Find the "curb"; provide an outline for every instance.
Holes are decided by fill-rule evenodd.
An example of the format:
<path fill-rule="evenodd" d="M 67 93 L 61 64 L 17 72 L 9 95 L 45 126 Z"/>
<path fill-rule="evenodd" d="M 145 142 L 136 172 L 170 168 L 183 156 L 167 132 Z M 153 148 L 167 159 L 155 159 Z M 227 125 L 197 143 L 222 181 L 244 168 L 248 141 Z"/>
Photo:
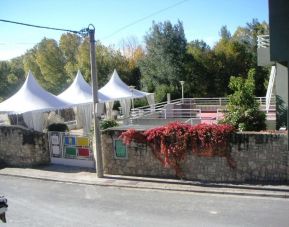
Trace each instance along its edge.
<path fill-rule="evenodd" d="M 97 186 L 106 187 L 123 188 L 145 190 L 154 190 L 163 191 L 178 192 L 191 193 L 210 194 L 221 195 L 242 196 L 265 197 L 277 198 L 288 199 L 289 197 L 289 191 L 283 190 L 282 194 L 280 191 L 277 192 L 273 190 L 271 191 L 269 190 L 265 193 L 259 189 L 237 189 L 225 187 L 219 188 L 218 189 L 211 186 L 196 186 L 188 185 L 182 186 L 175 183 L 161 183 L 155 182 L 152 184 L 140 182 L 135 183 L 139 185 L 131 185 L 123 183 L 119 183 L 116 179 L 114 183 L 110 183 L 98 181 L 93 181 L 62 179 L 53 178 L 48 177 L 44 178 L 44 177 L 31 176 L 16 174 L 0 173 L 0 175 L 21 178 L 40 180 L 45 181 L 66 183 Z M 128 182 L 135 182 L 132 180 L 128 180 Z M 181 186 L 178 188 L 172 186 L 174 186 Z M 105 178 L 104 178 L 106 180 L 110 180 Z"/>

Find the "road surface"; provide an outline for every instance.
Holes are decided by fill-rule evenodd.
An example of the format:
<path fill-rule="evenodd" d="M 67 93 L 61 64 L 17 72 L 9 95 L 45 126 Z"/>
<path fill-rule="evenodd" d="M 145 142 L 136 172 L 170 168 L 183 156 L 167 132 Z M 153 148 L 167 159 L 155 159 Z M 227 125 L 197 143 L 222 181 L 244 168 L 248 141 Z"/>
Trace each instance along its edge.
<path fill-rule="evenodd" d="M 237 196 L 215 195 L 196 193 L 188 193 L 120 188 L 63 183 L 8 176 L 0 176 L 0 195 L 4 195 L 8 199 L 7 226 L 120 226 L 153 226 L 157 227 L 162 226 L 172 226 L 176 227 L 185 226 L 275 226 L 281 227 L 289 226 L 289 199 L 285 199 Z"/>

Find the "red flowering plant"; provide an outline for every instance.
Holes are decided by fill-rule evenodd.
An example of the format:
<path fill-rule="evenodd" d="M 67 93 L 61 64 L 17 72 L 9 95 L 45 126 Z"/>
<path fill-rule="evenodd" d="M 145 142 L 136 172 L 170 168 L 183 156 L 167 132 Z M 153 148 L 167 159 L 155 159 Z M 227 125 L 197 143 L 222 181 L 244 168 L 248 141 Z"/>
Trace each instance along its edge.
<path fill-rule="evenodd" d="M 155 156 L 163 163 L 165 167 L 170 167 L 174 168 L 177 176 L 183 177 L 183 173 L 180 166 L 181 161 L 184 160 L 187 153 L 187 149 L 189 137 L 189 131 L 190 125 L 177 122 L 173 122 L 161 127 L 156 128 L 145 131 L 144 134 L 149 144 L 153 144 L 153 148 L 152 150 Z"/>
<path fill-rule="evenodd" d="M 192 153 L 199 156 L 210 157 L 218 156 L 219 157 L 226 157 L 228 164 L 231 168 L 235 168 L 236 164 L 231 155 L 230 145 L 229 142 L 230 136 L 235 130 L 234 126 L 227 124 L 199 124 L 190 128 L 190 134 L 192 135 L 191 139 L 192 141 L 191 143 Z"/>
<path fill-rule="evenodd" d="M 235 168 L 235 163 L 230 154 L 229 138 L 231 133 L 236 129 L 229 125 L 215 125 L 201 124 L 194 126 L 187 124 L 177 122 L 173 122 L 166 125 L 148 130 L 142 133 L 132 129 L 130 129 L 122 133 L 120 137 L 126 144 L 130 144 L 133 141 L 140 143 L 148 143 L 155 157 L 166 167 L 170 167 L 174 169 L 177 176 L 183 178 L 184 174 L 181 168 L 181 163 L 185 158 L 190 149 L 194 155 L 211 157 L 216 156 L 226 157 L 230 167 Z"/>

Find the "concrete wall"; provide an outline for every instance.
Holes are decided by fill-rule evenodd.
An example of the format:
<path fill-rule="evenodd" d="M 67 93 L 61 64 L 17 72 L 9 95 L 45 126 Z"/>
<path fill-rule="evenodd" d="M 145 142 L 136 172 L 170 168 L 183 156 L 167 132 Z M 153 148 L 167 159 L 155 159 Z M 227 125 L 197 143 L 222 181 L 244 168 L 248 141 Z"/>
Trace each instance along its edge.
<path fill-rule="evenodd" d="M 236 169 L 231 169 L 228 165 L 226 159 L 221 157 L 197 157 L 188 152 L 187 158 L 182 165 L 183 170 L 187 179 L 191 180 L 215 182 L 289 182 L 289 170 L 288 165 L 289 155 L 286 146 L 287 136 L 281 134 L 277 135 L 271 134 L 247 134 L 241 133 L 236 135 L 232 138 L 231 145 L 232 158 L 236 161 L 237 165 Z M 104 170 L 107 174 L 146 176 L 172 178 L 175 177 L 174 171 L 163 167 L 159 161 L 153 155 L 148 146 L 133 143 L 127 147 L 128 153 L 127 158 L 119 159 L 115 158 L 113 143 L 113 138 L 117 138 L 117 136 L 103 135 L 102 146 L 103 150 Z"/>
<path fill-rule="evenodd" d="M 50 159 L 47 138 L 47 134 L 29 130 L 23 127 L 19 126 L 0 126 L 0 164 L 4 165 L 15 166 L 23 166 L 27 167 L 42 164 L 46 164 L 50 163 Z"/>
<path fill-rule="evenodd" d="M 289 28 L 288 30 L 289 24 L 288 18 L 289 12 L 289 1 L 287 0 L 269 0 L 269 14 L 270 36 L 270 49 L 271 61 L 285 62 L 289 62 Z"/>
<path fill-rule="evenodd" d="M 265 48 L 263 47 L 259 48 L 257 48 L 257 60 L 258 66 L 263 66 L 274 65 L 274 62 L 271 62 L 270 57 L 270 47 Z"/>
<path fill-rule="evenodd" d="M 277 63 L 276 66 L 276 75 L 275 79 L 276 83 L 275 85 L 276 91 L 276 95 L 277 95 L 281 98 L 287 108 L 288 104 L 288 68 L 284 66 L 281 64 Z"/>

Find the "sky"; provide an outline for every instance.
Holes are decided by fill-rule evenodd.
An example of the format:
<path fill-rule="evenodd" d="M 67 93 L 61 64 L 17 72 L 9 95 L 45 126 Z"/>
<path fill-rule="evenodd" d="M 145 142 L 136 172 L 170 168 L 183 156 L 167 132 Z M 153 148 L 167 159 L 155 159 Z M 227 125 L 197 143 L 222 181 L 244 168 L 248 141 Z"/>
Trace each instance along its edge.
<path fill-rule="evenodd" d="M 83 28 L 87 28 L 89 24 L 93 24 L 95 28 L 95 39 L 107 46 L 111 45 L 116 49 L 121 47 L 124 40 L 135 39 L 139 44 L 143 44 L 145 35 L 149 33 L 153 20 L 157 23 L 168 21 L 175 25 L 179 19 L 183 24 L 187 42 L 197 39 L 203 40 L 212 47 L 219 39 L 219 32 L 221 27 L 226 25 L 229 31 L 233 34 L 238 26 L 245 26 L 247 22 L 251 22 L 253 18 L 257 18 L 261 22 L 266 21 L 268 24 L 268 0 L 0 0 L 0 19 L 14 21 L 36 25 L 46 26 L 80 31 Z M 21 55 L 41 41 L 44 37 L 59 40 L 63 32 L 35 28 L 0 22 L 0 60 L 7 60 Z"/>

